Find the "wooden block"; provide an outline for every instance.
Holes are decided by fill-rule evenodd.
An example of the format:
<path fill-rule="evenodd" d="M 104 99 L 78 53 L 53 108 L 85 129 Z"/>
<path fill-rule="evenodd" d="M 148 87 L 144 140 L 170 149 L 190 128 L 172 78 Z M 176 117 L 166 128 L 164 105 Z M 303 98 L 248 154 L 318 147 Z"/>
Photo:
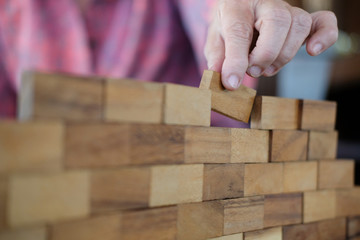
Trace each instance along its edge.
<path fill-rule="evenodd" d="M 304 224 L 285 226 L 283 228 L 283 240 L 305 240 L 303 239 L 310 240 L 319 240 L 318 235 L 317 224 L 315 223 L 307 223 L 309 224 Z"/>
<path fill-rule="evenodd" d="M 360 187 L 353 187 L 355 188 L 341 190 L 337 190 L 336 193 L 336 216 L 340 217 L 345 216 L 355 216 L 360 215 Z"/>
<path fill-rule="evenodd" d="M 244 234 L 242 233 L 238 233 L 240 234 L 235 234 L 224 236 L 213 238 L 207 240 L 243 240 L 243 236 Z"/>
<path fill-rule="evenodd" d="M 65 146 L 65 167 L 70 168 L 85 168 L 108 167 L 112 167 L 128 165 L 130 164 L 130 126 L 126 124 L 102 123 L 69 123 L 66 125 Z"/>
<path fill-rule="evenodd" d="M 293 224 L 297 224 L 302 222 L 302 206 L 303 204 L 302 193 L 293 193 L 289 194 L 265 195 L 264 206 L 264 227 L 266 228 L 268 227 L 281 226 Z"/>
<path fill-rule="evenodd" d="M 175 207 L 158 208 L 139 211 L 128 212 L 122 213 L 122 221 L 121 238 L 117 239 L 128 240 L 151 239 L 155 240 L 159 239 L 176 239 L 177 229 L 177 206 L 173 206 Z"/>
<path fill-rule="evenodd" d="M 235 199 L 212 201 L 197 203 L 184 204 L 179 206 L 178 235 L 178 240 L 205 239 L 240 233 L 248 231 L 263 229 L 264 207 L 264 200 L 263 196 L 258 196 L 256 197 L 241 198 Z"/>
<path fill-rule="evenodd" d="M 35 122 L 21 123 L 9 121 L 0 121 L 0 174 L 6 174 L 30 172 L 54 172 L 62 170 L 63 138 L 63 127 L 61 123 L 51 122 Z"/>
<path fill-rule="evenodd" d="M 151 167 L 150 204 L 151 207 L 160 206 L 183 203 L 194 202 L 198 202 L 202 201 L 203 191 L 203 179 L 204 165 L 200 164 L 195 165 L 183 165 L 161 166 L 157 166 Z"/>
<path fill-rule="evenodd" d="M 352 217 L 348 218 L 347 223 L 347 236 L 350 237 L 360 236 L 360 216 L 355 216 L 357 217 Z"/>
<path fill-rule="evenodd" d="M 47 232 L 46 227 L 31 227 L 33 228 L 18 229 L 14 230 L 10 230 L 2 232 L 0 232 L 0 240 L 47 240 Z"/>
<path fill-rule="evenodd" d="M 212 91 L 211 104 L 211 108 L 215 111 L 232 118 L 247 123 L 249 119 L 253 105 L 256 94 L 255 90 L 242 85 L 236 90 L 232 91 L 229 91 L 224 88 L 221 81 L 221 77 L 220 73 L 208 70 L 205 70 L 201 79 L 200 88 L 205 89 L 209 89 Z"/>
<path fill-rule="evenodd" d="M 301 104 L 302 108 L 301 123 L 301 129 L 310 130 L 327 131 L 331 131 L 335 129 L 336 113 L 336 102 L 330 101 L 306 100 L 302 100 Z"/>
<path fill-rule="evenodd" d="M 143 208 L 148 207 L 150 191 L 150 168 L 122 168 L 124 169 L 95 171 L 91 173 L 91 211 L 96 213 L 106 211 L 112 211 L 122 209 Z"/>
<path fill-rule="evenodd" d="M 264 196 L 257 196 L 255 197 L 241 198 L 237 199 L 223 200 L 221 201 L 224 207 L 224 228 L 223 232 L 225 236 L 226 235 L 244 232 L 261 229 L 263 228 L 264 210 Z"/>
<path fill-rule="evenodd" d="M 165 87 L 164 112 L 164 123 L 167 124 L 191 125 L 200 126 L 210 126 L 211 100 L 211 91 L 209 90 L 180 85 L 170 84 L 166 84 Z"/>
<path fill-rule="evenodd" d="M 286 129 L 290 130 L 299 129 L 300 110 L 299 107 L 300 100 L 294 99 L 283 98 L 266 96 L 256 96 L 253 109 L 251 116 L 251 128 L 258 129 Z"/>
<path fill-rule="evenodd" d="M 336 198 L 335 191 L 331 190 L 323 190 L 321 191 L 304 192 L 303 200 L 304 204 L 303 213 L 303 219 L 304 223 L 312 222 L 321 220 L 330 219 L 335 217 L 336 207 Z"/>
<path fill-rule="evenodd" d="M 130 122 L 151 123 L 161 123 L 163 114 L 162 110 L 164 93 L 164 85 L 159 83 L 140 82 L 133 79 L 109 79 L 106 81 L 105 108 L 105 119 L 110 120 Z"/>
<path fill-rule="evenodd" d="M 317 223 L 318 235 L 318 239 L 321 240 L 339 240 L 346 239 L 346 219 L 344 218 L 336 218 L 338 219 L 333 219 L 329 220 L 321 221 Z"/>
<path fill-rule="evenodd" d="M 18 119 L 22 120 L 37 119 L 54 119 L 77 120 L 100 120 L 103 116 L 103 92 L 104 85 L 102 80 L 97 78 L 88 78 L 69 75 L 50 74 L 35 72 L 28 72 L 23 75 L 21 85 L 18 96 Z"/>
<path fill-rule="evenodd" d="M 316 190 L 317 186 L 318 166 L 317 162 L 313 161 L 312 162 L 308 161 L 309 162 L 294 162 L 284 163 L 284 167 L 283 192 L 300 192 L 312 190 Z"/>
<path fill-rule="evenodd" d="M 154 125 L 148 124 L 133 124 L 131 127 L 130 137 L 131 135 L 130 143 L 131 147 L 130 152 L 130 156 L 131 164 L 135 165 L 152 164 L 167 164 L 184 163 L 184 155 L 185 127 L 181 126 Z"/>
<path fill-rule="evenodd" d="M 244 184 L 244 164 L 205 164 L 204 169 L 203 195 L 203 200 L 225 199 L 232 198 L 238 198 L 243 196 Z"/>
<path fill-rule="evenodd" d="M 324 132 L 310 131 L 309 136 L 309 148 L 308 157 L 310 160 L 331 159 L 335 159 L 337 154 L 337 149 L 338 133 L 337 131 L 329 132 Z"/>
<path fill-rule="evenodd" d="M 0 175 L 0 232 L 5 229 L 7 228 L 6 219 L 7 206 L 8 192 L 8 178 Z"/>
<path fill-rule="evenodd" d="M 336 161 L 319 161 L 319 167 L 318 188 L 321 189 L 345 188 L 350 188 L 354 186 L 354 160 L 338 160 Z"/>
<path fill-rule="evenodd" d="M 279 163 L 260 163 L 256 164 L 245 164 L 244 192 L 244 196 L 249 196 L 267 194 L 274 194 L 283 192 L 283 164 Z"/>
<path fill-rule="evenodd" d="M 282 130 L 273 130 L 270 134 L 270 143 L 271 148 L 270 153 L 270 158 L 272 162 L 298 161 L 307 160 L 308 138 L 308 132 L 304 131 Z"/>
<path fill-rule="evenodd" d="M 232 143 L 231 150 L 231 163 L 242 163 L 269 162 L 269 131 L 249 129 L 231 128 L 231 139 Z"/>
<path fill-rule="evenodd" d="M 88 172 L 78 171 L 64 173 L 40 175 L 15 176 L 10 178 L 9 187 L 8 218 L 8 222 L 11 227 L 15 227 L 29 224 L 44 223 L 51 221 L 62 220 L 80 217 L 86 217 L 89 213 L 89 177 Z"/>
<path fill-rule="evenodd" d="M 178 206 L 178 227 L 177 240 L 205 239 L 214 237 L 223 236 L 224 213 L 223 206 L 220 201 L 211 201 L 209 202 L 193 203 L 187 204 L 183 204 Z"/>
<path fill-rule="evenodd" d="M 229 128 L 203 127 L 187 127 L 185 131 L 185 163 L 229 163 L 231 155 L 231 141 L 230 130 Z"/>
<path fill-rule="evenodd" d="M 261 230 L 250 232 L 245 233 L 245 237 L 244 240 L 282 240 L 282 228 L 280 227 L 275 227 L 277 228 L 272 228 Z"/>
<path fill-rule="evenodd" d="M 121 214 L 113 214 L 109 215 L 96 216 L 89 218 L 78 220 L 69 221 L 53 224 L 50 228 L 50 232 L 51 240 L 96 240 L 100 239 L 113 240 L 121 239 Z"/>

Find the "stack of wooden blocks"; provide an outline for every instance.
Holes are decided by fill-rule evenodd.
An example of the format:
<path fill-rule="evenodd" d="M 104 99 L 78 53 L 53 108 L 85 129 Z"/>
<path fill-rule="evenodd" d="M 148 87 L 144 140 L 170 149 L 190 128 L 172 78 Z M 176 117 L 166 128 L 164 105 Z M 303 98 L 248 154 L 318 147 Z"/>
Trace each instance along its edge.
<path fill-rule="evenodd" d="M 25 73 L 18 101 L 20 121 L 0 121 L 0 239 L 55 240 L 176 239 L 180 240 L 203 239 L 233 240 L 268 239 L 360 239 L 360 188 L 353 185 L 354 161 L 336 158 L 338 132 L 334 130 L 336 107 L 334 102 L 291 99 L 261 96 L 255 96 L 256 92 L 243 86 L 238 91 L 228 92 L 222 88 L 219 74 L 206 70 L 199 89 L 180 85 L 108 79 L 32 73 Z M 251 117 L 251 129 L 210 127 L 211 109 L 245 122 Z"/>

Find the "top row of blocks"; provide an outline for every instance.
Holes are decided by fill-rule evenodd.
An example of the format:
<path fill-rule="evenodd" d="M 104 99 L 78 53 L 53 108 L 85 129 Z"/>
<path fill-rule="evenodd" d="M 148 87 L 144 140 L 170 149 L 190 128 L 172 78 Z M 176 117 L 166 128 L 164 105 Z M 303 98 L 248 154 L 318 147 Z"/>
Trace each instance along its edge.
<path fill-rule="evenodd" d="M 235 91 L 227 91 L 222 87 L 220 74 L 209 70 L 205 70 L 201 81 L 200 88 L 189 87 L 184 85 L 142 82 L 131 80 L 123 80 L 105 79 L 93 77 L 81 77 L 31 72 L 24 73 L 18 101 L 18 116 L 19 120 L 44 119 L 53 119 L 91 121 L 97 120 L 145 123 L 157 123 L 200 126 L 210 126 L 210 114 L 213 110 L 240 121 L 248 122 L 251 114 L 251 127 L 258 129 L 296 129 L 326 131 L 334 130 L 335 126 L 336 108 L 336 102 L 291 99 L 261 96 L 256 96 L 256 91 L 243 85 Z"/>

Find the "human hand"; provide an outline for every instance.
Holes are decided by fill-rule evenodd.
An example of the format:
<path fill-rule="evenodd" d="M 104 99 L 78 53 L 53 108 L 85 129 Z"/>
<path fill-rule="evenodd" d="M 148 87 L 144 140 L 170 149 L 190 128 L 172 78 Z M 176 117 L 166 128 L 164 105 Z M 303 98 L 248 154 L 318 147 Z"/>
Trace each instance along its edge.
<path fill-rule="evenodd" d="M 309 54 L 313 56 L 318 55 L 336 42 L 338 35 L 337 20 L 335 15 L 329 11 L 321 11 L 310 14 L 299 8 L 291 6 L 283 0 L 218 0 L 218 2 L 212 22 L 209 27 L 206 45 L 204 50 L 209 69 L 222 73 L 222 82 L 225 88 L 232 90 L 237 89 L 246 73 L 254 77 L 265 76 L 273 76 L 287 63 L 294 57 L 301 46 L 306 42 L 306 49 Z M 250 53 L 250 48 L 254 35 L 258 32 L 259 35 L 255 46 Z"/>

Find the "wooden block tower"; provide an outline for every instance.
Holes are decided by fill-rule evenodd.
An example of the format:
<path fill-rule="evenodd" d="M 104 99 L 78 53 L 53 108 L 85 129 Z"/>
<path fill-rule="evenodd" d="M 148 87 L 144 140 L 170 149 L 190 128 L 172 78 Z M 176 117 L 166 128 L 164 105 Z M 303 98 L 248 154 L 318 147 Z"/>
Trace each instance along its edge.
<path fill-rule="evenodd" d="M 320 239 L 360 239 L 360 188 L 354 185 L 354 161 L 349 159 L 336 159 L 338 133 L 335 128 L 336 102 L 256 96 L 256 92 L 243 86 L 238 91 L 228 92 L 222 88 L 220 74 L 205 70 L 200 89 L 172 84 L 138 82 L 127 79 L 90 78 L 33 72 L 25 74 L 19 96 L 19 121 L 0 121 L 0 240 L 30 239 L 45 240 L 90 240 L 94 239 L 157 240 L 175 239 L 182 240 Z M 251 129 L 209 127 L 211 109 L 244 122 L 251 121 Z"/>

